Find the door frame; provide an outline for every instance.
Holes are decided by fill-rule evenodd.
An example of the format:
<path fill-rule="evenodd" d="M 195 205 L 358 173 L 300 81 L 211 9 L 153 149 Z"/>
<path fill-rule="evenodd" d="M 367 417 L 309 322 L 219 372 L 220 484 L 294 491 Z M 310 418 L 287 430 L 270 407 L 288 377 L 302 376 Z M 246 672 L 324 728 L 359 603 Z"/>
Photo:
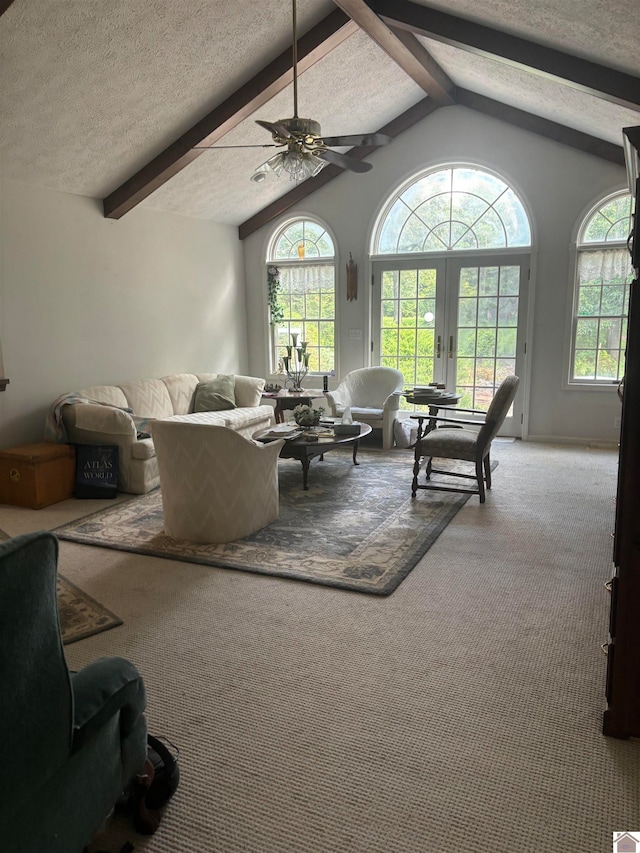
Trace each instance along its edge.
<path fill-rule="evenodd" d="M 520 372 L 520 383 L 517 395 L 520 399 L 521 423 L 520 436 L 522 440 L 528 440 L 530 412 L 529 402 L 533 345 L 533 331 L 535 300 L 535 286 L 537 262 L 537 249 L 534 244 L 530 247 L 517 247 L 501 249 L 485 249 L 470 251 L 451 251 L 439 253 L 415 253 L 399 255 L 370 255 L 367 260 L 367 277 L 371 285 L 366 290 L 366 312 L 370 342 L 368 365 L 380 364 L 380 329 L 374 321 L 379 312 L 379 295 L 375 291 L 376 278 L 380 279 L 381 272 L 386 269 L 408 269 L 423 266 L 433 268 L 445 261 L 445 276 L 448 275 L 446 261 L 454 260 L 463 264 L 485 261 L 504 265 L 509 263 L 509 259 L 528 260 L 528 271 L 526 284 L 527 294 L 520 307 L 526 309 L 526 321 L 522 321 L 519 313 L 518 342 L 523 368 Z M 400 409 L 400 417 L 408 417 L 413 411 Z M 523 339 L 519 340 L 522 329 Z M 447 291 L 445 302 L 449 295 Z"/>

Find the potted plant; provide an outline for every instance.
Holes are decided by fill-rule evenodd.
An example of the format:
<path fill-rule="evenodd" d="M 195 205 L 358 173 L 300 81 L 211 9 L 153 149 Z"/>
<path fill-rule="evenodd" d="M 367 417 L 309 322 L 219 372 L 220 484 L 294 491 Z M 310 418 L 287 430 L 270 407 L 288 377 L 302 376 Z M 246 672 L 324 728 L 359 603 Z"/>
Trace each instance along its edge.
<path fill-rule="evenodd" d="M 293 416 L 296 423 L 302 427 L 310 427 L 319 425 L 321 415 L 325 412 L 324 407 L 316 408 L 302 404 L 297 406 L 293 410 Z"/>

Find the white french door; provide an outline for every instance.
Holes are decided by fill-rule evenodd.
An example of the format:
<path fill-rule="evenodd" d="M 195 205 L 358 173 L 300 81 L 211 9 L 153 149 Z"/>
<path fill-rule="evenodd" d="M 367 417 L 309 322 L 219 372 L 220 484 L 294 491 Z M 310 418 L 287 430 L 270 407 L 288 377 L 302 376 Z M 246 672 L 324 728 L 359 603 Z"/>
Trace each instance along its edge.
<path fill-rule="evenodd" d="M 524 376 L 525 340 L 529 266 L 529 254 L 472 255 L 466 254 L 445 258 L 374 261 L 372 362 L 398 368 L 403 374 L 406 388 L 438 381 L 461 395 L 460 407 L 486 410 L 500 382 L 509 374 Z M 523 412 L 522 384 L 501 433 L 520 437 Z"/>

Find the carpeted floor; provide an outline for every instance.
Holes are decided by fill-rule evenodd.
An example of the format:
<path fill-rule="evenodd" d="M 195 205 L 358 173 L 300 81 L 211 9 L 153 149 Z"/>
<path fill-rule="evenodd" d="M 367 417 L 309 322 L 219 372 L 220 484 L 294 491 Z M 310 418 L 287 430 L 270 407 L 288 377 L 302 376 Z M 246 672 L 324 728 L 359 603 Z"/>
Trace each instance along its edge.
<path fill-rule="evenodd" d="M 373 594 L 389 595 L 421 559 L 469 497 L 458 493 L 432 493 L 429 499 L 411 499 L 412 464 L 409 454 L 364 450 L 359 453 L 359 466 L 352 465 L 351 452 L 332 451 L 323 462 L 313 461 L 308 492 L 302 489 L 301 464 L 295 460 L 281 460 L 279 465 L 280 519 L 243 540 L 221 545 L 201 545 L 164 535 L 161 490 L 131 499 L 54 530 L 61 539 L 154 556 L 286 577 Z M 457 465 L 466 472 L 473 470 L 471 465 Z"/>
<path fill-rule="evenodd" d="M 599 647 L 606 641 L 609 599 L 602 583 L 610 578 L 617 456 L 614 451 L 518 443 L 493 446 L 499 464 L 486 505 L 470 499 L 395 592 L 386 599 L 295 581 L 61 542 L 59 567 L 66 576 L 123 618 L 123 626 L 66 647 L 70 666 L 77 668 L 106 653 L 130 657 L 145 675 L 150 731 L 166 735 L 181 749 L 182 783 L 155 837 L 143 838 L 113 820 L 90 848 L 115 852 L 129 838 L 138 853 L 427 853 L 463 848 L 468 853 L 555 853 L 559 850 L 601 853 L 612 850 L 612 832 L 640 828 L 640 743 L 604 738 L 601 733 L 606 660 Z M 13 534 L 37 527 L 56 527 L 96 508 L 96 503 L 71 501 L 37 512 L 3 507 L 0 525 Z"/>
<path fill-rule="evenodd" d="M 122 624 L 120 619 L 70 581 L 58 573 L 56 581 L 58 610 L 63 644 L 67 645 Z M 9 538 L 5 531 L 0 529 L 0 541 Z"/>

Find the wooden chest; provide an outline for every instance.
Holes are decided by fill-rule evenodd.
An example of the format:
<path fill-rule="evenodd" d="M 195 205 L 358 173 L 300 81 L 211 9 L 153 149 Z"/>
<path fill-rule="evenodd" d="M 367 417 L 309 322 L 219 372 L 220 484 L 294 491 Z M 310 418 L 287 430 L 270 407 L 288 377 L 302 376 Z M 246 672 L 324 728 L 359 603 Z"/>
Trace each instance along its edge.
<path fill-rule="evenodd" d="M 73 497 L 75 486 L 75 450 L 72 445 L 42 442 L 24 445 L 0 451 L 0 503 L 39 509 L 66 499 Z"/>

